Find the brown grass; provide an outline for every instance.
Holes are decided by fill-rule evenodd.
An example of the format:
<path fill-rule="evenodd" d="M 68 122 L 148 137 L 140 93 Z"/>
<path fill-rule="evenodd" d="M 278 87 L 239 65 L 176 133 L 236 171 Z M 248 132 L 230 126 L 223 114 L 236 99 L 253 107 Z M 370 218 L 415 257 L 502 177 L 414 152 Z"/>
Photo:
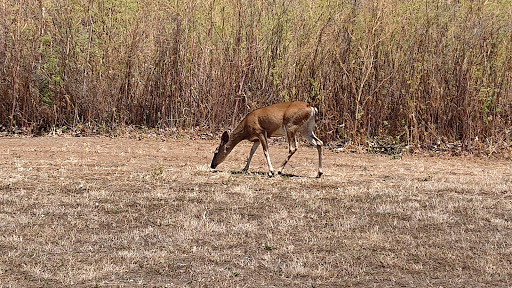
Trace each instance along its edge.
<path fill-rule="evenodd" d="M 398 159 L 374 155 L 325 152 L 325 178 L 315 180 L 316 150 L 302 145 L 285 170 L 288 176 L 271 178 L 263 176 L 267 169 L 261 151 L 256 152 L 251 175 L 232 173 L 242 168 L 249 149 L 249 143 L 236 148 L 217 173 L 210 171 L 208 165 L 217 141 L 142 137 L 138 139 L 45 137 L 41 138 L 0 138 L 0 282 L 7 287 L 52 286 L 90 287 L 94 286 L 243 287 L 326 287 L 355 286 L 460 287 L 509 286 L 512 280 L 512 167 L 510 161 L 466 157 L 452 158 L 408 156 Z M 285 156 L 288 147 L 275 142 L 269 150 L 276 166 Z"/>

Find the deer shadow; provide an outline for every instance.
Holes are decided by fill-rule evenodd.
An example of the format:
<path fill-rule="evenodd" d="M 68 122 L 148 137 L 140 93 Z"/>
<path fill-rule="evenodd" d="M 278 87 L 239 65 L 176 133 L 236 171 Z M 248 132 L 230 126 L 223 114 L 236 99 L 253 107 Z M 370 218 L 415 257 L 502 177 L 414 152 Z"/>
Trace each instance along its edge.
<path fill-rule="evenodd" d="M 233 175 L 243 175 L 241 174 L 249 175 L 268 176 L 268 172 L 258 171 L 253 171 L 247 172 L 239 170 L 235 171 L 231 171 L 230 173 Z M 281 174 L 276 173 L 273 177 L 280 177 L 278 176 L 285 178 L 302 178 L 303 176 L 298 175 L 294 174 L 284 173 L 279 173 Z"/>

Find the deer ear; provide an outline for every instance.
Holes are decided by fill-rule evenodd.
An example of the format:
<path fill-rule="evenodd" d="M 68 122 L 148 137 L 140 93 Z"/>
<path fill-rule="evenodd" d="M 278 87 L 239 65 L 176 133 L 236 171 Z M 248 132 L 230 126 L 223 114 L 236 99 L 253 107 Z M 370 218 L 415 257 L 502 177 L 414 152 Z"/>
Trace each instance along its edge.
<path fill-rule="evenodd" d="M 222 134 L 221 139 L 221 144 L 225 144 L 229 141 L 230 137 L 229 130 L 227 130 Z"/>

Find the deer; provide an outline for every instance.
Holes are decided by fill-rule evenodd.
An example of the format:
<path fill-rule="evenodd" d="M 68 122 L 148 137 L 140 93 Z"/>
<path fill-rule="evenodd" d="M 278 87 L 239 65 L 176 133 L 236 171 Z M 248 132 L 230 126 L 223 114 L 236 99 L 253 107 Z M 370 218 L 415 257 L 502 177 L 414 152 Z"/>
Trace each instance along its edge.
<path fill-rule="evenodd" d="M 229 130 L 224 131 L 221 137 L 220 145 L 215 151 L 211 164 L 211 168 L 214 169 L 223 162 L 237 144 L 244 140 L 247 140 L 254 143 L 251 149 L 245 166 L 242 171 L 247 173 L 253 156 L 259 145 L 261 144 L 267 164 L 269 169 L 268 176 L 272 177 L 275 175 L 268 151 L 268 137 L 287 137 L 289 149 L 288 155 L 284 161 L 278 169 L 278 174 L 282 176 L 282 171 L 287 163 L 297 150 L 297 140 L 296 135 L 299 133 L 303 135 L 311 145 L 316 146 L 318 153 L 318 169 L 317 178 L 322 177 L 322 150 L 323 142 L 315 136 L 313 130 L 315 126 L 315 119 L 318 114 L 318 110 L 305 102 L 299 101 L 274 104 L 252 111 L 243 118 L 232 132 Z"/>

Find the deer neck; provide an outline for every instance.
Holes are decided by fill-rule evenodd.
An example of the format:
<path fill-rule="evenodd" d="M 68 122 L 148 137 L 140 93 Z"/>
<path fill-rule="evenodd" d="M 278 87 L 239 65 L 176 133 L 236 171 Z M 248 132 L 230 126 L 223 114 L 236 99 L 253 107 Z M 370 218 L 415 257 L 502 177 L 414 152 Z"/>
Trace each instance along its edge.
<path fill-rule="evenodd" d="M 243 121 L 232 131 L 230 139 L 226 145 L 227 150 L 231 151 L 235 146 L 243 140 L 248 139 L 244 127 L 245 129 L 244 121 Z"/>

